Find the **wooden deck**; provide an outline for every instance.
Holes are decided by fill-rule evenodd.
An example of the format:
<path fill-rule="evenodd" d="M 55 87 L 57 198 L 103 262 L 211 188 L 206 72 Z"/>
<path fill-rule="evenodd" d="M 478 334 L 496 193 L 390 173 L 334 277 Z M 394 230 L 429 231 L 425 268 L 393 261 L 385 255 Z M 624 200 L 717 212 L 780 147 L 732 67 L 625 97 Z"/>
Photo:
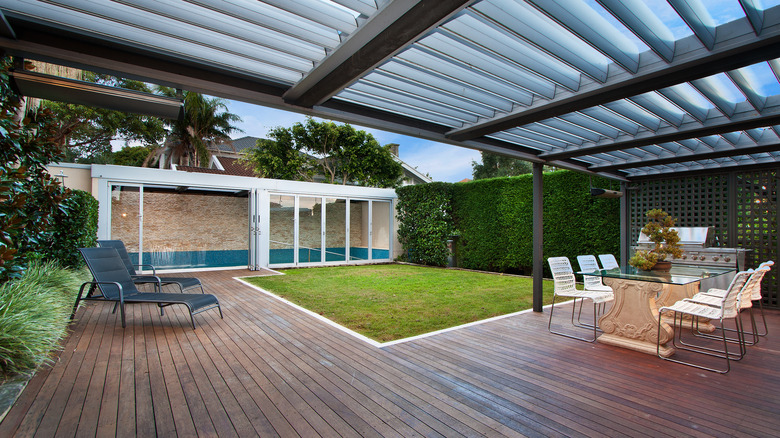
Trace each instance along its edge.
<path fill-rule="evenodd" d="M 591 344 L 548 334 L 546 327 L 548 314 L 528 313 L 383 348 L 375 348 L 306 314 L 231 279 L 254 274 L 248 271 L 199 272 L 207 290 L 219 296 L 226 317 L 222 321 L 214 310 L 196 316 L 197 330 L 190 328 L 187 312 L 174 306 L 161 318 L 153 305 L 130 305 L 126 330 L 108 304 L 90 303 L 81 310 L 56 364 L 37 373 L 0 426 L 0 436 L 270 436 L 633 436 L 778 436 L 780 428 L 780 312 L 769 311 L 770 336 L 749 349 L 748 355 L 723 376 L 660 360 L 656 357 L 601 344 Z"/>

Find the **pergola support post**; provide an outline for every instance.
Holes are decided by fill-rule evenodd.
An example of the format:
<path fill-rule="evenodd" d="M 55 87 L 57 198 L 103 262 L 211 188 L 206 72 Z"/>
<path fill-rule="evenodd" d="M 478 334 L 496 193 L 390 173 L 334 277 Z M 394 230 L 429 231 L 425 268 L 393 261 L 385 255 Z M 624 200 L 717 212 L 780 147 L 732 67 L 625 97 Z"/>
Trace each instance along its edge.
<path fill-rule="evenodd" d="M 533 208 L 533 306 L 533 312 L 543 312 L 543 266 L 544 262 L 543 255 L 543 171 L 543 163 L 533 163 L 533 200 L 532 204 Z"/>
<path fill-rule="evenodd" d="M 620 183 L 620 188 L 623 195 L 620 199 L 620 266 L 628 266 L 629 253 L 631 243 L 630 234 L 630 192 L 628 189 L 628 185 L 625 181 Z"/>

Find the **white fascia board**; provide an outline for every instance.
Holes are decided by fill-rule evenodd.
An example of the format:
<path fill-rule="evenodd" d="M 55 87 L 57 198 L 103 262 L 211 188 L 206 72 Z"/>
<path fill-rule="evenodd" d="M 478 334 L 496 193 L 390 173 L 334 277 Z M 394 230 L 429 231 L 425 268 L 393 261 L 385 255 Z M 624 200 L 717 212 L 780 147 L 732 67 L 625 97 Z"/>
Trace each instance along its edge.
<path fill-rule="evenodd" d="M 375 188 L 355 186 L 281 180 L 262 178 L 187 172 L 162 169 L 109 165 L 92 165 L 92 177 L 117 183 L 138 184 L 148 184 L 195 187 L 202 188 L 247 190 L 256 189 L 276 192 L 331 197 L 374 198 L 393 199 L 397 197 L 394 189 Z"/>
<path fill-rule="evenodd" d="M 48 167 L 53 166 L 58 167 L 69 168 L 86 169 L 90 169 L 92 165 L 88 164 L 75 163 L 61 162 L 52 162 L 45 166 Z"/>

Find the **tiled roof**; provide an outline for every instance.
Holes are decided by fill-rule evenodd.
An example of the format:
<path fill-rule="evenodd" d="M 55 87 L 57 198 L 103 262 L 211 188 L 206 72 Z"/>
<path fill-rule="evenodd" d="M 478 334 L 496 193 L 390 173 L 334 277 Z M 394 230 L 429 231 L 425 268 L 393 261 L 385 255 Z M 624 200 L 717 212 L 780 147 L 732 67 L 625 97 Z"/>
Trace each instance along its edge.
<path fill-rule="evenodd" d="M 225 170 L 221 170 L 216 168 L 209 168 L 190 166 L 178 166 L 176 170 L 197 173 L 203 173 L 252 177 L 256 176 L 251 168 L 246 166 L 234 158 L 220 157 L 215 157 L 220 163 Z"/>

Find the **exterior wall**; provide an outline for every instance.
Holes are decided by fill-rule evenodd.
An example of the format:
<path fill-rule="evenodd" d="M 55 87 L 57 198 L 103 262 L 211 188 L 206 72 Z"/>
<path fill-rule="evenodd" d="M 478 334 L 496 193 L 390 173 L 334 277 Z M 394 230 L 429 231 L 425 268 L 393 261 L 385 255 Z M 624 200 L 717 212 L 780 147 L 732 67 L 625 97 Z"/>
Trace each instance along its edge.
<path fill-rule="evenodd" d="M 91 165 L 64 163 L 58 163 L 47 166 L 48 173 L 62 181 L 65 187 L 76 190 L 82 190 L 94 194 L 91 173 Z M 63 177 L 58 177 L 62 175 Z"/>
<path fill-rule="evenodd" d="M 144 200 L 143 236 L 145 252 L 248 250 L 248 199 L 244 197 L 227 196 L 223 195 L 167 192 L 152 192 L 144 191 Z"/>

